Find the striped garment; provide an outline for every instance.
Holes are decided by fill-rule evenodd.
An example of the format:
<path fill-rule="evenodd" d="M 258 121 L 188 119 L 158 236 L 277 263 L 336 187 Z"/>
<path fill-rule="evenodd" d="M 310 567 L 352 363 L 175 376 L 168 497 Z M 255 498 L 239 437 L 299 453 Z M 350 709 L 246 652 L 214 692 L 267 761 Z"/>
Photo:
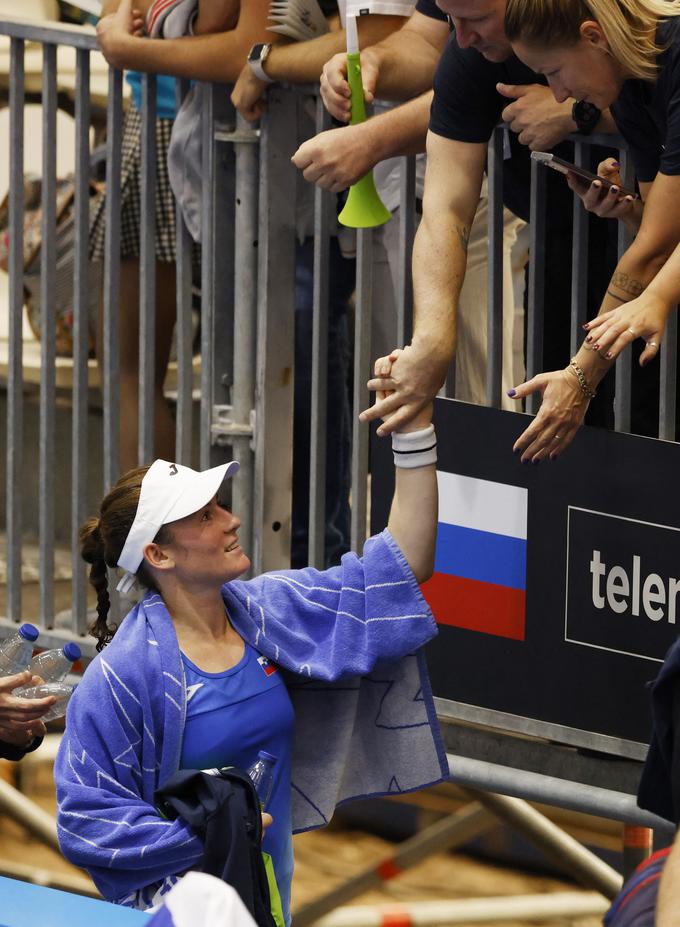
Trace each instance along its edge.
<path fill-rule="evenodd" d="M 366 541 L 362 559 L 350 552 L 338 567 L 322 572 L 311 569 L 268 573 L 248 582 L 236 581 L 222 587 L 229 618 L 243 639 L 284 669 L 296 718 L 292 776 L 294 833 L 328 823 L 337 804 L 350 799 L 415 790 L 448 777 L 448 766 L 435 715 L 422 646 L 436 634 L 435 622 L 404 556 L 388 531 Z M 104 898 L 145 907 L 166 878 L 196 866 L 202 854 L 201 843 L 181 821 L 165 822 L 154 809 L 154 791 L 178 768 L 186 709 L 186 693 L 181 657 L 172 621 L 159 594 L 149 592 L 124 620 L 113 641 L 92 662 L 70 701 L 65 732 L 55 766 L 60 847 L 69 861 L 88 870 Z"/>

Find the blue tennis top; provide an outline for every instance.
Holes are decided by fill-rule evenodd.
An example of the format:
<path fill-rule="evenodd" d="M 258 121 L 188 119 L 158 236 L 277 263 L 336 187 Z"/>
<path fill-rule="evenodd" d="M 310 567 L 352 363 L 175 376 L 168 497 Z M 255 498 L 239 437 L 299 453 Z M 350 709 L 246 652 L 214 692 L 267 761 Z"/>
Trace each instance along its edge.
<path fill-rule="evenodd" d="M 156 79 L 156 114 L 158 118 L 174 119 L 177 113 L 176 100 L 176 81 L 174 77 L 158 75 Z M 141 111 L 142 106 L 141 87 L 141 73 L 129 70 L 126 74 L 126 80 L 131 89 L 133 102 L 137 110 Z"/>
<path fill-rule="evenodd" d="M 291 803 L 291 762 L 294 725 L 294 714 L 287 690 L 277 666 L 244 641 L 244 655 L 238 664 L 221 673 L 209 673 L 199 668 L 182 653 L 186 684 L 187 711 L 180 765 L 182 769 L 206 769 L 224 766 L 234 766 L 246 770 L 256 761 L 260 750 L 265 750 L 278 758 L 273 771 L 273 786 L 270 800 L 266 809 L 273 816 L 273 823 L 267 830 L 261 847 L 271 856 L 286 923 L 290 924 L 290 899 L 293 868 Z"/>

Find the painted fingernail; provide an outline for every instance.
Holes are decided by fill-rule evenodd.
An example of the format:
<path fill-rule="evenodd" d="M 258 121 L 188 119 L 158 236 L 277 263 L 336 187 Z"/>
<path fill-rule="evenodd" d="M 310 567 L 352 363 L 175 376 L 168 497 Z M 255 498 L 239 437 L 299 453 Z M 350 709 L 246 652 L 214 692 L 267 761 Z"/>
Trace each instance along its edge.
<path fill-rule="evenodd" d="M 514 398 L 516 395 L 516 390 L 513 388 L 507 391 L 507 396 L 510 398 Z"/>
<path fill-rule="evenodd" d="M 585 339 L 586 343 L 591 343 L 592 341 L 593 340 L 591 335 L 588 335 Z"/>
<path fill-rule="evenodd" d="M 523 458 L 520 462 L 524 465 L 529 464 L 529 462 L 530 462 L 528 458 Z"/>
<path fill-rule="evenodd" d="M 541 463 L 540 459 L 536 458 L 532 459 L 532 465 L 537 465 Z"/>
<path fill-rule="evenodd" d="M 613 161 L 612 164 L 613 167 L 618 168 L 620 167 L 620 163 L 617 161 Z"/>
<path fill-rule="evenodd" d="M 589 330 L 589 327 L 590 323 L 584 323 L 582 326 L 583 329 L 587 331 Z"/>
<path fill-rule="evenodd" d="M 520 448 L 513 448 L 513 454 L 517 455 L 518 454 L 522 451 L 521 450 Z"/>
<path fill-rule="evenodd" d="M 613 357 L 613 355 L 611 351 L 610 351 L 606 353 L 605 356 L 608 359 L 612 359 Z"/>
<path fill-rule="evenodd" d="M 593 350 L 597 351 L 598 350 L 600 349 L 600 345 L 596 343 L 596 344 L 593 345 Z"/>
<path fill-rule="evenodd" d="M 612 194 L 618 194 L 619 190 L 618 186 L 612 185 L 610 189 Z"/>

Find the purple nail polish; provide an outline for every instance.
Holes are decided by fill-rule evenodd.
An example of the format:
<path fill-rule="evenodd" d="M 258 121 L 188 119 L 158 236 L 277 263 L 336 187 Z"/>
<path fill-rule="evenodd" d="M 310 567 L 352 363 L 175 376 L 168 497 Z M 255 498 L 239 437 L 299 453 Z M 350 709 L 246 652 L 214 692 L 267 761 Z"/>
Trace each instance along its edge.
<path fill-rule="evenodd" d="M 585 340 L 586 342 L 587 343 L 593 342 L 592 341 L 592 336 L 590 335 L 588 335 Z"/>
<path fill-rule="evenodd" d="M 540 459 L 535 458 L 531 460 L 533 465 L 537 465 L 541 463 Z"/>
<path fill-rule="evenodd" d="M 618 194 L 619 190 L 618 186 L 612 185 L 610 189 L 613 194 Z"/>
<path fill-rule="evenodd" d="M 594 346 L 593 344 L 593 350 L 595 350 L 596 351 L 600 349 L 600 345 L 599 344 L 595 344 Z"/>
<path fill-rule="evenodd" d="M 516 395 L 516 390 L 513 388 L 507 391 L 507 396 L 510 398 L 514 398 Z"/>
<path fill-rule="evenodd" d="M 607 359 L 612 359 L 613 357 L 613 355 L 611 351 L 610 351 L 605 354 Z"/>

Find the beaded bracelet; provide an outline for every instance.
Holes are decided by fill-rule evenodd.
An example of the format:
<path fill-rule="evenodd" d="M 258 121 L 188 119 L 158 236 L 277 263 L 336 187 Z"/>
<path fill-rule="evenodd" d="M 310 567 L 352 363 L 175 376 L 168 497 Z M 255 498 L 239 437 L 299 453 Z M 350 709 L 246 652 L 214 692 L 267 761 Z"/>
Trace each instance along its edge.
<path fill-rule="evenodd" d="M 573 370 L 578 381 L 581 392 L 589 399 L 593 399 L 596 395 L 596 391 L 589 386 L 582 368 L 578 365 L 575 358 L 572 358 L 570 362 L 570 366 Z"/>
<path fill-rule="evenodd" d="M 412 469 L 437 463 L 437 445 L 435 427 L 431 424 L 425 428 L 414 432 L 402 433 L 393 432 L 392 437 L 392 445 L 395 467 Z"/>

